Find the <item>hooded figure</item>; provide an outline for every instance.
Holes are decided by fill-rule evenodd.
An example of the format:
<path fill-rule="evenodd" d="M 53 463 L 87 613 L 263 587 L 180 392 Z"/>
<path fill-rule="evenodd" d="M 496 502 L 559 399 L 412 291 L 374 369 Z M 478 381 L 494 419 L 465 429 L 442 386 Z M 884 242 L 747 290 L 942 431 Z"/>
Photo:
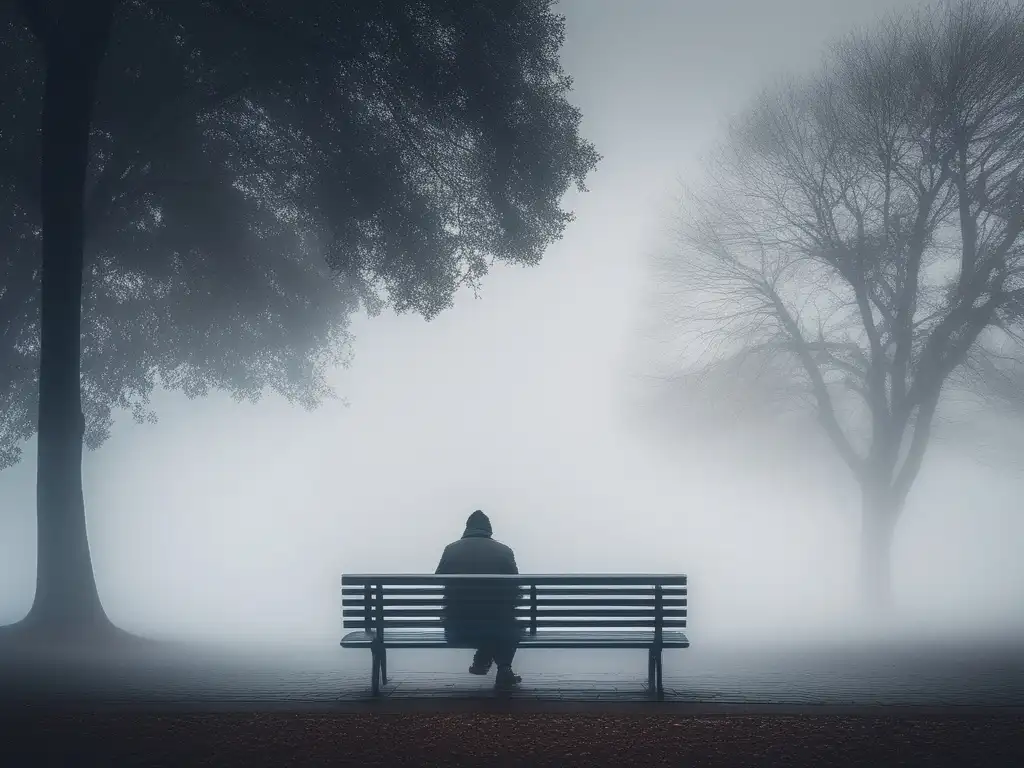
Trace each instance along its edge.
<path fill-rule="evenodd" d="M 446 637 L 451 644 L 477 648 L 470 674 L 487 675 L 493 660 L 498 666 L 497 687 L 512 687 L 521 680 L 513 672 L 511 666 L 518 642 L 520 632 L 515 616 L 515 608 L 521 591 L 517 585 L 497 585 L 481 582 L 461 581 L 457 584 L 446 585 L 442 615 Z M 493 539 L 490 520 L 480 509 L 469 516 L 462 538 L 445 546 L 436 574 L 494 574 L 517 575 L 518 570 L 513 551 L 507 546 Z"/>

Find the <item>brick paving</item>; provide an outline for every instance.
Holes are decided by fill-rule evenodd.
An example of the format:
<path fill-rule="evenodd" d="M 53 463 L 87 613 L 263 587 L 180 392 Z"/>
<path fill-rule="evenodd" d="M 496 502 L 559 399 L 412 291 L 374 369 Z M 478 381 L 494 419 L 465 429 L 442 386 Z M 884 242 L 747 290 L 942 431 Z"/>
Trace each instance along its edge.
<path fill-rule="evenodd" d="M 888 648 L 800 649 L 764 651 L 696 648 L 665 653 L 665 702 L 679 704 L 1024 707 L 1024 646 L 977 647 L 961 646 L 922 648 L 909 646 Z M 357 703 L 369 700 L 369 651 L 325 646 L 303 648 L 194 650 L 134 661 L 126 660 L 100 662 L 0 660 L 0 689 L 4 703 L 25 705 L 59 703 L 145 705 L 176 703 L 204 706 L 232 703 L 249 707 Z M 538 702 L 574 702 L 612 705 L 651 700 L 646 685 L 646 658 L 643 652 L 537 650 L 520 652 L 516 665 L 524 680 L 520 691 L 495 695 L 492 678 L 472 677 L 465 672 L 469 660 L 466 651 L 447 650 L 390 652 L 389 680 L 382 697 L 394 705 L 424 701 L 485 701 L 497 698 Z"/>
<path fill-rule="evenodd" d="M 908 650 L 879 651 L 872 653 L 741 652 L 719 653 L 691 649 L 665 653 L 665 700 L 677 702 L 735 704 L 917 705 L 1024 706 L 1024 652 L 973 652 L 969 649 L 914 654 Z M 550 651 L 545 659 L 538 650 L 535 657 L 524 654 L 518 668 L 524 678 L 522 689 L 510 694 L 495 694 L 491 678 L 476 678 L 460 672 L 460 657 L 444 666 L 424 656 L 419 667 L 394 659 L 389 675 L 393 679 L 383 692 L 388 698 L 514 698 L 617 701 L 649 699 L 643 655 L 615 652 L 572 654 Z M 369 695 L 368 680 L 343 692 L 342 698 L 362 699 Z"/>

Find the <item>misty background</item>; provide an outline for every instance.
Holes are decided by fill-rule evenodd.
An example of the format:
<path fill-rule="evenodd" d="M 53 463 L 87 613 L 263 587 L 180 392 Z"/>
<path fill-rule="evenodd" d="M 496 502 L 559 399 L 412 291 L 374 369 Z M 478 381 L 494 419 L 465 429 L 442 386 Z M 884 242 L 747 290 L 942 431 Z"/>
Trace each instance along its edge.
<path fill-rule="evenodd" d="M 649 258 L 664 237 L 680 182 L 699 182 L 701 156 L 720 138 L 722 123 L 776 76 L 813 69 L 828 41 L 885 13 L 918 5 L 896 0 L 683 3 L 676 0 L 564 0 L 568 31 L 562 61 L 576 83 L 571 99 L 584 113 L 582 132 L 605 156 L 583 193 L 568 201 L 578 218 L 537 268 L 494 268 L 479 300 L 465 291 L 450 309 L 429 324 L 416 316 L 355 317 L 353 365 L 332 377 L 342 401 L 308 413 L 272 396 L 255 405 L 237 404 L 224 394 L 193 401 L 175 393 L 153 397 L 160 423 L 141 426 L 122 416 L 105 447 L 84 456 L 85 492 L 93 560 L 100 593 L 111 620 L 130 631 L 160 636 L 335 641 L 340 637 L 340 577 L 343 572 L 432 572 L 445 544 L 460 535 L 468 512 L 481 507 L 491 516 L 497 538 L 514 547 L 521 572 L 685 572 L 691 576 L 691 636 L 695 643 L 793 637 L 793 631 L 847 634 L 857 621 L 859 497 L 830 451 L 801 450 L 796 442 L 714 441 L 680 423 L 670 441 L 639 428 L 635 404 L 644 373 L 662 351 L 651 328 Z M 976 459 L 973 445 L 935 442 L 897 529 L 892 573 L 900 627 L 929 633 L 1024 628 L 1024 518 L 1021 509 L 1024 473 Z M 35 442 L 21 464 L 0 474 L 0 623 L 14 622 L 29 611 L 35 584 Z"/>

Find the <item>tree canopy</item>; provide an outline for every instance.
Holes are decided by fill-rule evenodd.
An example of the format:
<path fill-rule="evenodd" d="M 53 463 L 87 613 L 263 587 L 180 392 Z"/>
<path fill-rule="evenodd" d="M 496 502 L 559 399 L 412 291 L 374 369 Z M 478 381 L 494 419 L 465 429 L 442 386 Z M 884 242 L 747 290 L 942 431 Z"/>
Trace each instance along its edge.
<path fill-rule="evenodd" d="M 88 446 L 102 444 L 119 409 L 151 420 L 149 397 L 157 386 L 197 396 L 218 388 L 249 400 L 271 390 L 310 408 L 332 395 L 324 373 L 349 357 L 348 319 L 360 306 L 373 313 L 385 306 L 431 317 L 447 307 L 459 286 L 476 284 L 494 261 L 534 265 L 572 218 L 560 205 L 567 188 L 582 185 L 599 156 L 579 134 L 580 113 L 566 99 L 572 83 L 558 61 L 565 27 L 548 0 L 340 2 L 199 0 L 171 3 L 123 0 L 117 4 L 92 118 L 86 195 L 85 280 L 81 377 Z M 39 120 L 44 80 L 44 46 L 31 30 L 62 4 L 29 0 L 3 5 L 0 83 L 5 109 L 0 118 L 0 197 L 9 217 L 0 232 L 0 468 L 18 461 L 21 443 L 36 431 L 40 256 Z"/>

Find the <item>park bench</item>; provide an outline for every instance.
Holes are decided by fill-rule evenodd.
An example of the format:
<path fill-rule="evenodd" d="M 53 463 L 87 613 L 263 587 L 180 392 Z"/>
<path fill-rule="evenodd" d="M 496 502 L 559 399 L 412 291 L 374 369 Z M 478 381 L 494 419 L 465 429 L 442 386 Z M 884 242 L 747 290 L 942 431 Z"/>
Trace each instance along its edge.
<path fill-rule="evenodd" d="M 686 636 L 687 582 L 686 575 L 617 574 L 559 575 L 471 575 L 343 575 L 342 580 L 343 629 L 352 630 L 341 639 L 341 647 L 371 649 L 371 691 L 375 697 L 387 680 L 387 649 L 392 648 L 433 648 L 456 647 L 446 643 L 441 622 L 441 610 L 445 584 L 462 582 L 463 588 L 477 584 L 485 587 L 497 580 L 519 584 L 522 596 L 515 611 L 524 631 L 519 648 L 608 649 L 646 649 L 648 653 L 648 690 L 660 698 L 665 694 L 662 682 L 662 649 L 690 647 Z"/>

